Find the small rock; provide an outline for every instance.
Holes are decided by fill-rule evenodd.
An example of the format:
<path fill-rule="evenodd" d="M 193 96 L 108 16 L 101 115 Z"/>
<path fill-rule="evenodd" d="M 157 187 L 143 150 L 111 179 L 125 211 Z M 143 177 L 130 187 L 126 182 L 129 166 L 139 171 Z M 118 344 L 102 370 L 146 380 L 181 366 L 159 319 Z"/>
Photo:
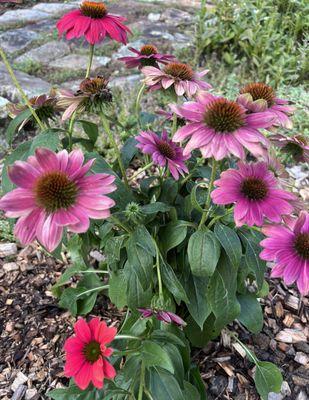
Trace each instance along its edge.
<path fill-rule="evenodd" d="M 101 262 L 105 260 L 106 258 L 105 256 L 98 251 L 96 250 L 90 252 L 90 256 L 96 260 L 96 261 Z"/>
<path fill-rule="evenodd" d="M 221 375 L 218 375 L 211 378 L 210 383 L 210 387 L 209 389 L 211 393 L 212 394 L 216 396 L 220 396 L 224 391 L 227 386 L 227 379 L 226 377 Z"/>
<path fill-rule="evenodd" d="M 5 51 L 10 54 L 14 53 L 14 52 L 23 50 L 39 37 L 39 34 L 34 31 L 30 30 L 26 28 L 21 28 L 19 29 L 10 30 L 1 34 L 0 35 L 0 44 Z"/>
<path fill-rule="evenodd" d="M 160 20 L 161 14 L 159 13 L 149 13 L 148 18 L 148 20 L 152 22 L 156 22 Z"/>
<path fill-rule="evenodd" d="M 161 16 L 161 20 L 165 21 L 168 24 L 172 26 L 178 26 L 188 24 L 192 24 L 192 15 L 188 12 L 173 8 L 168 8 L 163 12 Z"/>
<path fill-rule="evenodd" d="M 19 270 L 19 265 L 14 262 L 9 262 L 11 263 L 7 263 L 3 264 L 3 270 L 6 272 L 10 272 L 14 271 Z"/>
<path fill-rule="evenodd" d="M 116 60 L 117 59 L 121 57 L 132 56 L 134 56 L 134 52 L 133 54 L 132 51 L 129 50 L 129 46 L 138 50 L 145 44 L 145 41 L 140 39 L 135 41 L 134 41 L 120 47 L 117 52 L 115 52 L 112 56 L 112 58 Z"/>
<path fill-rule="evenodd" d="M 5 331 L 9 333 L 13 332 L 14 328 L 15 325 L 13 321 L 8 321 L 10 322 L 7 322 L 5 327 Z"/>
<path fill-rule="evenodd" d="M 59 41 L 51 41 L 37 48 L 32 49 L 19 57 L 16 60 L 17 63 L 21 63 L 27 61 L 32 61 L 37 62 L 43 64 L 49 64 L 53 60 L 57 58 L 63 57 L 70 52 L 70 48 L 67 43 Z"/>
<path fill-rule="evenodd" d="M 270 394 L 269 392 L 268 399 L 269 400 L 282 400 L 283 398 L 283 397 L 281 393 L 277 393 L 271 392 Z"/>
<path fill-rule="evenodd" d="M 29 400 L 33 399 L 36 395 L 37 394 L 37 390 L 34 388 L 32 389 L 28 389 L 25 394 L 25 400 Z"/>
<path fill-rule="evenodd" d="M 70 69 L 76 71 L 85 69 L 88 63 L 88 56 L 84 55 L 74 54 L 69 54 L 69 55 L 55 60 L 48 65 L 51 67 L 57 69 L 64 69 L 66 70 Z M 93 70 L 106 66 L 111 60 L 111 58 L 103 56 L 101 57 L 93 56 L 93 62 L 92 66 Z"/>
<path fill-rule="evenodd" d="M 309 344 L 307 342 L 303 341 L 301 342 L 295 343 L 295 347 L 297 351 L 303 352 L 307 354 L 309 354 Z"/>
<path fill-rule="evenodd" d="M 309 363 L 309 358 L 305 353 L 301 352 L 297 352 L 294 358 L 294 360 L 298 363 L 302 365 L 308 365 Z"/>
<path fill-rule="evenodd" d="M 281 390 L 282 395 L 286 397 L 286 396 L 290 396 L 291 394 L 291 390 L 287 381 L 283 381 L 282 383 Z"/>
<path fill-rule="evenodd" d="M 0 257 L 3 258 L 9 256 L 11 256 L 17 254 L 17 247 L 15 243 L 0 243 Z"/>
<path fill-rule="evenodd" d="M 295 400 L 308 400 L 308 398 L 305 392 L 304 391 L 300 391 Z"/>
<path fill-rule="evenodd" d="M 286 328 L 278 333 L 275 338 L 278 342 L 279 341 L 286 343 L 295 343 L 303 341 L 306 341 L 306 336 L 304 332 L 300 330 L 294 329 L 290 329 Z"/>
<path fill-rule="evenodd" d="M 142 78 L 140 74 L 133 74 L 135 75 L 131 75 L 123 77 L 119 77 L 111 79 L 109 86 L 112 88 L 117 88 L 117 87 L 121 88 L 128 87 L 126 88 L 131 88 L 135 87 L 138 82 L 140 82 L 141 78 Z"/>
<path fill-rule="evenodd" d="M 16 390 L 15 390 L 13 395 L 11 399 L 12 400 L 21 400 L 24 396 L 25 393 L 27 389 L 27 386 L 23 385 L 19 385 Z"/>
<path fill-rule="evenodd" d="M 2 118 L 6 118 L 7 116 L 7 107 L 6 107 L 9 102 L 8 100 L 2 97 L 0 97 L 0 119 Z M 0 143 L 0 146 L 2 146 L 2 140 Z"/>
<path fill-rule="evenodd" d="M 18 372 L 16 377 L 13 382 L 11 386 L 11 389 L 14 393 L 20 385 L 22 385 L 28 381 L 28 377 L 21 372 Z"/>

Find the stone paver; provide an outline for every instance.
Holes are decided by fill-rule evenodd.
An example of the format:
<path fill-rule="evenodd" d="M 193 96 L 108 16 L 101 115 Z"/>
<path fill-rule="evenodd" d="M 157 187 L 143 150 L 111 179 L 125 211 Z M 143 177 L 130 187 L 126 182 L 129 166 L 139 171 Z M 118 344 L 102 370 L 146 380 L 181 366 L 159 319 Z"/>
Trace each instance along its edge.
<path fill-rule="evenodd" d="M 16 76 L 27 96 L 31 97 L 39 94 L 46 93 L 50 90 L 51 86 L 49 83 L 41 79 L 27 74 L 19 71 L 15 71 Z M 16 101 L 20 99 L 19 93 L 18 92 L 11 80 L 11 78 L 6 69 L 3 63 L 0 63 L 0 96 L 4 97 L 12 101 Z"/>
<path fill-rule="evenodd" d="M 76 4 L 72 3 L 62 4 L 64 3 L 40 3 L 31 8 L 33 9 L 31 10 L 36 10 L 47 13 L 53 15 L 53 17 L 58 17 L 71 10 L 76 9 Z"/>
<path fill-rule="evenodd" d="M 32 61 L 40 63 L 44 65 L 48 65 L 51 61 L 64 56 L 70 53 L 70 48 L 68 44 L 64 42 L 58 41 L 51 41 L 39 47 L 32 49 L 19 57 L 15 60 L 18 64 L 27 61 Z"/>
<path fill-rule="evenodd" d="M 0 45 L 6 52 L 10 54 L 15 52 L 24 50 L 28 46 L 39 38 L 39 34 L 34 31 L 24 28 L 19 29 L 11 30 L 4 32 L 0 34 Z"/>
<path fill-rule="evenodd" d="M 9 102 L 6 98 L 0 97 L 0 119 L 3 118 L 5 118 L 7 114 L 6 106 Z"/>
<path fill-rule="evenodd" d="M 88 55 L 71 54 L 64 57 L 55 60 L 48 65 L 51 67 L 57 69 L 66 69 L 66 70 L 70 69 L 74 71 L 82 70 L 86 68 L 88 63 Z M 106 66 L 111 60 L 111 58 L 102 56 L 103 57 L 93 56 L 93 62 L 92 66 L 93 70 Z"/>
<path fill-rule="evenodd" d="M 18 10 L 8 11 L 4 13 L 4 14 L 0 16 L 0 26 L 3 30 L 3 28 L 7 28 L 18 25 L 24 25 L 30 23 L 36 22 L 44 19 L 51 18 L 51 14 L 46 13 L 41 11 L 30 9 L 16 9 Z"/>

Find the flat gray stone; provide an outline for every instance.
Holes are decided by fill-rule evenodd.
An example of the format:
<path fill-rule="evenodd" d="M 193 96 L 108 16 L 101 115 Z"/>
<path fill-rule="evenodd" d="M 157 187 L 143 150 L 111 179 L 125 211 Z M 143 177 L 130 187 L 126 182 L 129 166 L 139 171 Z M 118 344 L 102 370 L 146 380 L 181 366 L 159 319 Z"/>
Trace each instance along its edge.
<path fill-rule="evenodd" d="M 39 78 L 32 76 L 20 71 L 15 71 L 16 76 L 27 96 L 31 97 L 39 95 L 44 93 L 48 93 L 51 87 L 49 83 Z M 17 101 L 21 99 L 19 93 L 12 82 L 11 78 L 6 69 L 3 63 L 0 63 L 0 96 L 4 97 L 12 101 Z"/>
<path fill-rule="evenodd" d="M 194 17 L 189 13 L 185 11 L 179 10 L 181 9 L 171 8 L 167 8 L 161 15 L 161 16 L 160 20 L 172 26 L 178 26 L 186 24 L 190 24 L 194 23 Z"/>
<path fill-rule="evenodd" d="M 32 49 L 19 57 L 14 62 L 21 63 L 27 61 L 31 61 L 38 62 L 42 64 L 49 64 L 51 61 L 66 55 L 70 52 L 70 48 L 68 44 L 64 42 L 58 41 L 51 41 L 37 48 Z"/>
<path fill-rule="evenodd" d="M 69 55 L 55 60 L 48 65 L 51 67 L 57 69 L 75 70 L 74 71 L 86 69 L 88 64 L 88 55 L 70 54 Z M 99 68 L 107 65 L 111 60 L 111 58 L 102 56 L 103 57 L 94 56 L 93 59 L 92 69 L 95 70 Z"/>
<path fill-rule="evenodd" d="M 44 19 L 51 18 L 51 14 L 46 13 L 41 11 L 30 9 L 15 9 L 17 10 L 13 10 L 5 12 L 4 14 L 0 16 L 0 26 L 3 28 L 12 26 L 17 25 L 24 25 L 28 23 L 35 22 L 39 21 Z"/>
<path fill-rule="evenodd" d="M 0 119 L 2 118 L 6 118 L 7 114 L 7 109 L 6 107 L 9 102 L 6 98 L 0 97 Z"/>
<path fill-rule="evenodd" d="M 69 3 L 65 4 L 61 3 L 40 3 L 31 8 L 33 9 L 31 10 L 35 10 L 50 14 L 51 14 L 55 17 L 58 17 L 74 9 L 75 9 L 79 8 L 74 4 Z"/>
<path fill-rule="evenodd" d="M 24 28 L 19 28 L 21 29 L 10 30 L 0 34 L 0 45 L 7 53 L 11 54 L 17 51 L 21 51 L 35 41 L 40 35 L 34 31 Z"/>
<path fill-rule="evenodd" d="M 117 52 L 113 53 L 112 57 L 113 59 L 117 59 L 121 57 L 132 56 L 134 56 L 134 53 L 129 50 L 129 47 L 132 47 L 138 50 L 145 44 L 146 44 L 146 41 L 142 39 L 141 39 L 134 41 L 120 47 Z"/>
<path fill-rule="evenodd" d="M 111 79 L 109 83 L 109 86 L 112 88 L 117 88 L 121 89 L 128 88 L 132 88 L 136 86 L 141 81 L 142 77 L 142 75 L 140 74 L 136 74 L 132 75 L 119 77 L 114 77 L 116 78 L 111 77 Z"/>

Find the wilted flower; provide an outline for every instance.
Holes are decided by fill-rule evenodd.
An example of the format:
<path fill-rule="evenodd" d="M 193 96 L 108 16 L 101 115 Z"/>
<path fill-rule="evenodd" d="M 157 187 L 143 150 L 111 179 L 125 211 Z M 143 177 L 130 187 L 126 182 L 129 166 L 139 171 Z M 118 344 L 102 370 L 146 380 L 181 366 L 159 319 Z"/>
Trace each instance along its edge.
<path fill-rule="evenodd" d="M 113 341 L 117 332 L 116 328 L 112 327 L 108 327 L 104 321 L 100 322 L 100 318 L 96 317 L 88 323 L 82 318 L 77 321 L 74 326 L 75 336 L 67 339 L 64 345 L 64 349 L 66 353 L 66 360 L 64 372 L 67 377 L 73 377 L 76 384 L 81 390 L 85 390 L 91 382 L 96 388 L 101 389 L 104 385 L 104 379 L 112 379 L 116 376 L 116 372 L 113 366 L 107 361 L 107 357 L 111 356 L 114 351 L 106 345 Z"/>
<path fill-rule="evenodd" d="M 179 146 L 174 143 L 169 139 L 166 131 L 163 131 L 161 138 L 153 132 L 149 131 L 150 132 L 141 132 L 140 135 L 134 138 L 140 143 L 135 146 L 138 148 L 145 154 L 150 154 L 154 163 L 163 167 L 167 167 L 176 181 L 179 179 L 179 174 L 183 175 L 189 171 L 184 162 L 189 158 L 183 155 L 183 149 Z"/>
<path fill-rule="evenodd" d="M 296 281 L 299 290 L 304 296 L 308 295 L 309 289 L 309 215 L 307 211 L 302 211 L 297 219 L 291 220 L 289 226 L 277 225 L 271 225 L 263 227 L 263 233 L 268 237 L 259 243 L 264 249 L 260 254 L 260 258 L 267 261 L 274 261 L 275 265 L 271 274 L 272 277 L 282 277 L 285 283 L 289 285 Z"/>
<path fill-rule="evenodd" d="M 142 46 L 140 50 L 137 50 L 131 47 L 127 48 L 132 52 L 136 54 L 136 56 L 128 56 L 119 58 L 118 60 L 124 62 L 127 68 L 133 68 L 137 67 L 140 69 L 146 66 L 151 66 L 158 67 L 158 63 L 166 64 L 175 58 L 173 55 L 167 54 L 163 54 L 159 53 L 156 47 L 150 44 L 145 44 L 147 45 Z"/>
<path fill-rule="evenodd" d="M 237 102 L 243 106 L 248 110 L 253 113 L 258 112 L 265 112 L 263 111 L 271 112 L 276 117 L 273 125 L 280 125 L 285 128 L 292 128 L 292 123 L 288 116 L 290 114 L 294 111 L 294 107 L 287 105 L 288 101 L 276 97 L 275 92 L 272 87 L 267 85 L 263 83 L 251 83 L 241 88 L 239 98 L 238 96 Z"/>
<path fill-rule="evenodd" d="M 131 33 L 130 29 L 121 23 L 127 19 L 123 17 L 109 14 L 106 6 L 103 2 L 87 1 L 83 1 L 78 10 L 71 11 L 63 16 L 57 23 L 57 28 L 60 36 L 65 33 L 68 40 L 84 36 L 91 45 L 101 42 L 107 35 L 114 40 L 126 44 L 127 42 L 127 32 Z"/>
<path fill-rule="evenodd" d="M 200 93 L 195 102 L 186 102 L 183 106 L 171 105 L 172 110 L 181 117 L 186 119 L 189 123 L 178 130 L 173 137 L 173 142 L 181 142 L 185 139 L 190 138 L 184 150 L 184 154 L 188 155 L 195 149 L 200 149 L 204 158 L 214 157 L 216 160 L 220 160 L 231 154 L 244 160 L 245 156 L 244 148 L 248 149 L 254 156 L 263 155 L 263 145 L 268 146 L 269 142 L 257 129 L 271 126 L 274 118 L 271 113 L 256 113 L 248 115 L 243 107 L 237 103 L 222 97 L 217 97 L 207 93 Z"/>
<path fill-rule="evenodd" d="M 297 199 L 293 194 L 281 189 L 273 173 L 269 171 L 266 163 L 261 162 L 246 164 L 242 162 L 238 162 L 238 170 L 232 169 L 222 172 L 220 179 L 213 183 L 218 187 L 211 194 L 212 199 L 215 204 L 225 205 L 235 203 L 234 216 L 236 226 L 241 226 L 245 224 L 250 226 L 254 225 L 261 226 L 265 217 L 271 221 L 280 223 L 283 214 L 290 214 L 293 210 L 293 206 L 288 202 Z"/>
<path fill-rule="evenodd" d="M 174 323 L 177 325 L 182 327 L 187 325 L 186 322 L 177 315 L 169 311 L 160 310 L 148 308 L 138 308 L 144 318 L 148 318 L 152 316 L 155 316 L 158 320 L 163 321 L 167 323 Z"/>
<path fill-rule="evenodd" d="M 201 72 L 194 72 L 192 68 L 189 65 L 178 62 L 171 62 L 164 66 L 162 70 L 152 66 L 142 68 L 142 72 L 144 73 L 145 77 L 144 81 L 146 85 L 150 87 L 150 90 L 164 89 L 168 89 L 173 86 L 175 92 L 179 97 L 185 94 L 190 97 L 194 95 L 199 91 L 206 90 L 212 86 L 201 79 L 203 76 L 207 74 L 208 70 L 205 70 Z"/>
<path fill-rule="evenodd" d="M 281 148 L 281 151 L 288 154 L 292 156 L 296 162 L 309 162 L 309 148 L 307 140 L 304 136 L 300 135 L 296 135 L 291 137 L 285 136 L 281 134 L 277 134 L 270 136 L 270 140 L 278 147 Z"/>
<path fill-rule="evenodd" d="M 57 103 L 59 107 L 66 110 L 62 116 L 62 120 L 65 120 L 71 117 L 74 112 L 101 112 L 108 104 L 112 102 L 112 94 L 108 86 L 108 80 L 101 76 L 97 76 L 96 78 L 85 78 L 80 84 L 79 90 L 75 93 L 65 90 L 59 90 L 60 94 Z"/>
<path fill-rule="evenodd" d="M 60 244 L 64 227 L 72 232 L 79 233 L 86 232 L 89 228 L 90 223 L 89 218 L 100 219 L 108 218 L 110 214 L 110 208 L 114 206 L 115 201 L 105 195 L 112 192 L 117 188 L 113 184 L 115 176 L 106 174 L 94 174 L 86 176 L 95 160 L 91 159 L 83 165 L 84 157 L 81 150 L 74 150 L 70 154 L 64 149 L 57 154 L 46 148 L 40 148 L 35 151 L 35 156 L 31 156 L 25 161 L 16 161 L 8 170 L 9 179 L 19 187 L 0 198 L 0 209 L 6 210 L 6 216 L 10 218 L 19 218 L 15 226 L 14 233 L 24 245 L 30 243 L 36 238 L 51 252 Z"/>

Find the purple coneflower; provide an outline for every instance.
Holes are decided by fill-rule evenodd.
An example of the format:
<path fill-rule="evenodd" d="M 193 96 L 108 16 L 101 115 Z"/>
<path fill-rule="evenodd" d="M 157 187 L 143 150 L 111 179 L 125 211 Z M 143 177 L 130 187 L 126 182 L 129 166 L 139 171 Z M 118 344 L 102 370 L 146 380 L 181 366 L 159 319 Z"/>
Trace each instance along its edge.
<path fill-rule="evenodd" d="M 283 277 L 284 282 L 289 285 L 296 281 L 299 290 L 304 296 L 308 295 L 309 289 L 309 215 L 307 211 L 302 211 L 297 219 L 287 227 L 282 225 L 271 225 L 263 227 L 263 233 L 268 237 L 259 243 L 264 249 L 260 254 L 260 258 L 267 261 L 272 261 L 276 263 L 271 274 L 272 277 Z"/>
<path fill-rule="evenodd" d="M 152 66 L 141 68 L 145 76 L 144 82 L 151 90 L 164 89 L 168 89 L 173 86 L 175 93 L 179 96 L 186 95 L 190 97 L 194 95 L 199 91 L 210 89 L 212 86 L 201 79 L 209 70 L 205 70 L 201 72 L 194 72 L 190 66 L 186 64 L 178 62 L 171 62 L 164 66 L 162 70 Z"/>
<path fill-rule="evenodd" d="M 197 96 L 197 100 L 193 102 L 187 102 L 181 106 L 171 105 L 172 110 L 178 115 L 186 119 L 189 123 L 177 131 L 173 138 L 173 142 L 181 142 L 186 139 L 190 138 L 184 150 L 185 155 L 189 154 L 195 149 L 200 149 L 203 157 L 208 158 L 213 157 L 218 161 L 229 155 L 232 154 L 239 158 L 244 159 L 245 155 L 244 147 L 254 155 L 258 156 L 263 154 L 263 146 L 268 146 L 269 142 L 257 129 L 271 126 L 274 118 L 272 114 L 267 112 L 250 114 L 246 114 L 246 110 L 240 105 L 233 101 L 207 93 L 202 93 Z"/>
<path fill-rule="evenodd" d="M 159 310 L 148 308 L 138 308 L 138 309 L 141 313 L 144 318 L 148 318 L 152 316 L 155 316 L 158 320 L 163 321 L 166 323 L 174 323 L 179 326 L 183 327 L 187 325 L 185 321 L 177 315 L 169 311 Z"/>
<path fill-rule="evenodd" d="M 156 47 L 150 44 L 145 44 L 147 45 L 142 46 L 140 50 L 135 49 L 131 47 L 128 48 L 130 51 L 136 54 L 136 56 L 128 56 L 119 58 L 118 60 L 124 62 L 127 68 L 133 68 L 137 67 L 140 69 L 144 67 L 149 66 L 158 67 L 158 63 L 166 64 L 175 58 L 175 56 L 168 54 L 163 54 L 159 53 Z"/>
<path fill-rule="evenodd" d="M 179 179 L 179 174 L 182 175 L 189 172 L 184 162 L 190 157 L 183 155 L 183 149 L 179 146 L 174 143 L 169 139 L 166 131 L 163 132 L 161 137 L 151 131 L 145 132 L 144 131 L 134 138 L 139 142 L 136 146 L 138 148 L 145 154 L 151 155 L 154 163 L 162 167 L 167 167 L 176 181 Z"/>
<path fill-rule="evenodd" d="M 288 116 L 289 114 L 293 113 L 295 108 L 288 105 L 288 101 L 283 99 L 277 98 L 274 91 L 272 87 L 267 85 L 263 83 L 250 83 L 242 88 L 240 91 L 240 94 L 237 100 L 238 104 L 239 103 L 252 113 L 265 111 L 270 112 L 276 117 L 273 125 L 279 125 L 283 127 L 288 129 L 292 128 L 292 123 Z"/>
<path fill-rule="evenodd" d="M 211 194 L 212 199 L 215 204 L 225 205 L 235 203 L 234 214 L 234 219 L 237 227 L 246 224 L 250 226 L 254 225 L 261 226 L 265 217 L 273 222 L 280 223 L 283 215 L 293 212 L 293 206 L 288 202 L 297 199 L 293 194 L 281 189 L 273 173 L 269 171 L 266 163 L 261 162 L 246 164 L 242 162 L 238 162 L 238 170 L 230 169 L 222 173 L 220 179 L 213 183 L 218 187 Z"/>
<path fill-rule="evenodd" d="M 270 136 L 270 140 L 278 147 L 281 148 L 281 151 L 288 154 L 292 156 L 296 162 L 304 162 L 309 163 L 309 148 L 307 140 L 304 136 L 300 135 L 290 137 L 279 134 Z"/>

